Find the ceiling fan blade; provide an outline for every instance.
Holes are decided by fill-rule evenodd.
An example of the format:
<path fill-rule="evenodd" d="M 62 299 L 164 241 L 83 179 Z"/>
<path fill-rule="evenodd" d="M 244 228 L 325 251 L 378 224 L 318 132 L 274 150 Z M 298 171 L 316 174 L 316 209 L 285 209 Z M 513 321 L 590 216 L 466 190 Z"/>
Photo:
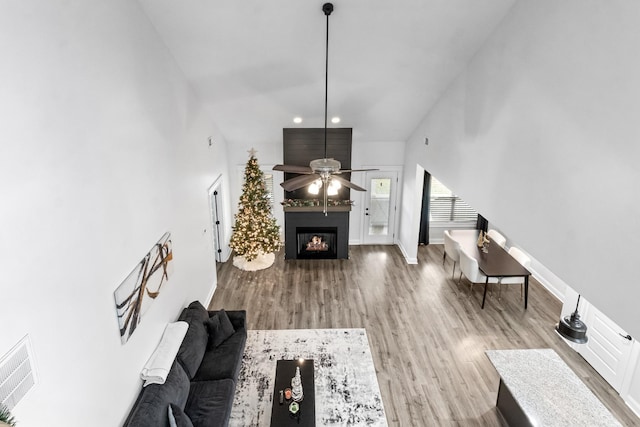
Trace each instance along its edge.
<path fill-rule="evenodd" d="M 315 180 L 320 179 L 320 176 L 316 174 L 309 174 L 307 175 L 303 175 L 295 177 L 285 181 L 280 184 L 285 190 L 285 191 L 290 192 L 298 189 L 308 185 L 315 181 Z"/>
<path fill-rule="evenodd" d="M 359 191 L 365 191 L 367 190 L 363 188 L 355 184 L 354 184 L 347 180 L 338 176 L 334 175 L 332 175 L 330 179 L 335 180 L 339 182 L 343 185 L 352 189 Z"/>
<path fill-rule="evenodd" d="M 380 169 L 342 169 L 335 173 L 346 173 L 353 172 L 370 171 L 375 171 Z"/>
<path fill-rule="evenodd" d="M 313 172 L 310 167 L 306 166 L 286 165 L 275 165 L 272 170 L 287 172 L 292 173 L 305 174 L 309 174 L 313 173 Z"/>

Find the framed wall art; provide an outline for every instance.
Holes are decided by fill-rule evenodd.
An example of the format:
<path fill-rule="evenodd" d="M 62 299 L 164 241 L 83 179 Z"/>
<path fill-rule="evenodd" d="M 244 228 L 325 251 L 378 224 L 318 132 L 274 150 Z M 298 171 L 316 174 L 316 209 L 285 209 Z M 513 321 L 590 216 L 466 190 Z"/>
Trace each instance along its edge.
<path fill-rule="evenodd" d="M 115 303 L 120 335 L 122 344 L 126 343 L 136 329 L 146 311 L 159 294 L 164 284 L 168 281 L 172 268 L 172 247 L 169 231 L 162 236 L 162 237 L 141 260 L 134 269 L 117 288 L 114 293 Z"/>

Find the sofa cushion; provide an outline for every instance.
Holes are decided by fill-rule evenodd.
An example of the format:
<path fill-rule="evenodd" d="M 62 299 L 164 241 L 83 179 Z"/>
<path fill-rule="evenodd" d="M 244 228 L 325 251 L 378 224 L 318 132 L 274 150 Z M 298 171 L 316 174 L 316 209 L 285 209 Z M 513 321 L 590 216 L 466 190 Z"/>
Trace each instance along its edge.
<path fill-rule="evenodd" d="M 202 381 L 223 379 L 227 378 L 237 380 L 241 365 L 246 339 L 246 330 L 242 329 L 237 331 L 230 337 L 217 347 L 208 349 L 204 356 L 199 369 L 192 380 L 195 381 Z"/>
<path fill-rule="evenodd" d="M 168 407 L 172 403 L 180 407 L 184 407 L 187 401 L 190 391 L 190 383 L 187 375 L 179 363 L 174 362 L 170 371 L 164 384 L 151 384 L 143 388 L 133 408 L 124 424 L 127 427 L 168 427 L 169 423 L 167 413 Z"/>
<path fill-rule="evenodd" d="M 235 385 L 233 380 L 226 379 L 224 380 L 196 382 L 192 383 L 185 409 L 185 413 L 188 415 L 192 422 L 194 427 L 208 427 L 227 426 L 233 404 Z"/>
<path fill-rule="evenodd" d="M 203 321 L 210 319 L 206 310 L 204 310 L 204 316 L 200 308 L 192 308 L 191 307 L 184 309 L 179 319 L 189 322 L 189 326 L 186 334 L 178 351 L 177 359 L 183 367 L 189 378 L 193 378 L 198 369 L 207 348 L 208 338 L 208 331 Z"/>
<path fill-rule="evenodd" d="M 168 418 L 170 427 L 194 427 L 189 417 L 183 412 L 182 408 L 174 404 L 170 404 L 168 410 Z"/>
<path fill-rule="evenodd" d="M 210 349 L 218 346 L 236 332 L 228 316 L 224 310 L 221 310 L 209 318 L 205 323 L 207 327 L 209 338 L 208 348 Z"/>
<path fill-rule="evenodd" d="M 246 310 L 234 310 L 232 311 L 225 311 L 231 322 L 235 330 L 237 331 L 240 329 L 246 329 Z M 209 313 L 211 315 L 218 313 L 214 311 Z"/>

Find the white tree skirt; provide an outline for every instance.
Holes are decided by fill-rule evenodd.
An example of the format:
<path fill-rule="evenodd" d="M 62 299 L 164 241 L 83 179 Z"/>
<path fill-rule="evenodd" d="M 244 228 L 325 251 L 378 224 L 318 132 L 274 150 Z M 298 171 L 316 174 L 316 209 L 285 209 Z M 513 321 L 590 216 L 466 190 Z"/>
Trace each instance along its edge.
<path fill-rule="evenodd" d="M 243 256 L 238 255 L 234 256 L 233 263 L 234 266 L 242 270 L 249 271 L 255 271 L 265 269 L 270 267 L 274 263 L 275 259 L 275 253 L 268 253 L 266 254 L 259 254 L 256 258 L 251 261 L 247 261 L 247 259 Z"/>
<path fill-rule="evenodd" d="M 270 423 L 274 381 L 277 360 L 302 358 L 314 360 L 316 426 L 388 426 L 365 329 L 301 329 L 297 330 L 249 330 L 229 425 L 233 427 L 268 427 Z"/>

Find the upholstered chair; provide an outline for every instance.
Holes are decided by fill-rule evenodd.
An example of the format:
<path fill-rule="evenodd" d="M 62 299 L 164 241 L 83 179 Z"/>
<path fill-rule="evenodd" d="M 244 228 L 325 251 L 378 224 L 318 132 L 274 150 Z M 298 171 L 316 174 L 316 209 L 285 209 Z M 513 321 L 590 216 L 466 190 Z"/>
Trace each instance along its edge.
<path fill-rule="evenodd" d="M 478 283 L 482 284 L 486 282 L 487 277 L 481 272 L 478 265 L 478 261 L 469 254 L 462 248 L 460 248 L 460 260 L 459 260 L 462 273 L 470 282 L 470 290 L 472 290 L 473 284 Z M 498 279 L 496 278 L 490 277 L 488 283 L 498 283 Z"/>
<path fill-rule="evenodd" d="M 487 232 L 487 236 L 491 239 L 490 240 L 498 245 L 503 248 L 505 248 L 504 247 L 506 243 L 506 238 L 501 234 L 495 230 L 491 229 Z"/>
<path fill-rule="evenodd" d="M 454 278 L 455 272 L 455 268 L 456 264 L 459 260 L 460 254 L 459 256 L 460 244 L 452 238 L 448 230 L 444 230 L 444 242 L 443 265 L 444 265 L 447 256 L 449 256 L 453 262 L 452 279 Z"/>
<path fill-rule="evenodd" d="M 515 259 L 524 267 L 528 269 L 530 267 L 531 261 L 530 257 L 526 255 L 523 251 L 515 247 L 511 247 L 507 252 Z M 524 277 L 505 277 L 499 282 L 502 284 L 520 284 L 521 290 L 521 298 L 523 297 Z M 499 297 L 500 297 L 502 285 L 500 289 Z"/>

